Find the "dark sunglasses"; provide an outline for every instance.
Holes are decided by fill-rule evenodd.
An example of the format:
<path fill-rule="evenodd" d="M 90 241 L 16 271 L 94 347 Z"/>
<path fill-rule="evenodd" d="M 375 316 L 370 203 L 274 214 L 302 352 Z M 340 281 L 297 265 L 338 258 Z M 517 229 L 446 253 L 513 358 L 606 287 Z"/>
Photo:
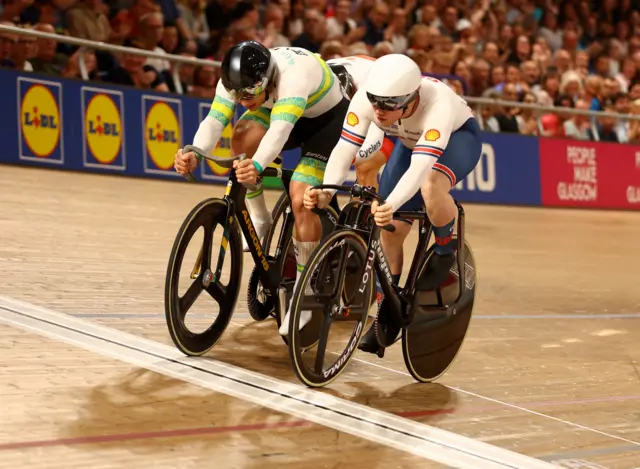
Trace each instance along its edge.
<path fill-rule="evenodd" d="M 367 97 L 369 101 L 375 108 L 388 111 L 394 111 L 402 108 L 406 106 L 411 100 L 415 98 L 416 92 L 411 93 L 408 95 L 397 97 L 383 97 L 377 96 L 367 92 Z"/>

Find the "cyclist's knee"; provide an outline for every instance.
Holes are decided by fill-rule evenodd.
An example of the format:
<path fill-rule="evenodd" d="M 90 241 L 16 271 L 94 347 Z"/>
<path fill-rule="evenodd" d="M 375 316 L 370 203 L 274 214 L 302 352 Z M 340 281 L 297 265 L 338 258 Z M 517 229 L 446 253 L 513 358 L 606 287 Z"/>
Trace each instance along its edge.
<path fill-rule="evenodd" d="M 233 155 L 244 153 L 249 157 L 253 157 L 257 149 L 267 130 L 264 126 L 254 121 L 248 120 L 240 120 L 235 126 L 233 130 L 233 135 L 231 141 L 231 151 Z"/>
<path fill-rule="evenodd" d="M 310 211 L 305 208 L 303 202 L 304 195 L 307 185 L 301 183 L 297 181 L 292 181 L 289 188 L 289 194 L 291 201 L 291 207 L 294 215 L 298 215 L 303 214 Z"/>
<path fill-rule="evenodd" d="M 448 200 L 451 187 L 451 181 L 446 175 L 438 171 L 430 171 L 429 175 L 421 189 L 422 196 L 427 206 L 427 207 L 436 205 L 446 200 Z"/>

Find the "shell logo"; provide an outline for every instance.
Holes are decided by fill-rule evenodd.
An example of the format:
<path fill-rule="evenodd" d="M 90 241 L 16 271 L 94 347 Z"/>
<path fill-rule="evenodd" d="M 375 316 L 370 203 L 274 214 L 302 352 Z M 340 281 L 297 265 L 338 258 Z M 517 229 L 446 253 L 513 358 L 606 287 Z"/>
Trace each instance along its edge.
<path fill-rule="evenodd" d="M 438 140 L 441 136 L 440 132 L 438 130 L 434 129 L 429 129 L 425 134 L 425 140 L 430 141 L 434 141 Z"/>
<path fill-rule="evenodd" d="M 43 158 L 49 157 L 57 148 L 60 140 L 61 130 L 61 119 L 58 104 L 51 91 L 43 85 L 37 84 L 30 87 L 24 95 L 21 105 L 21 128 L 24 139 L 29 149 L 36 157 Z"/>
<path fill-rule="evenodd" d="M 354 126 L 355 126 L 359 123 L 359 119 L 357 115 L 355 113 L 351 112 L 349 112 L 346 120 L 347 124 L 353 127 Z"/>

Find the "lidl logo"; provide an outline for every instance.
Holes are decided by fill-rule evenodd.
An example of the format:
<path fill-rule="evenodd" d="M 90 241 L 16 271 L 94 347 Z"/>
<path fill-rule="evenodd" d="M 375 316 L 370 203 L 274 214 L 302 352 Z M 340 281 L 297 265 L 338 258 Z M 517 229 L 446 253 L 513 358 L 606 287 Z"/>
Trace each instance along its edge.
<path fill-rule="evenodd" d="M 62 126 L 62 114 L 60 109 L 61 97 L 61 84 L 25 78 L 18 78 L 20 103 L 19 110 L 20 114 L 19 118 L 20 126 L 19 132 L 20 154 L 20 159 L 43 161 L 55 163 L 63 163 Z"/>
<path fill-rule="evenodd" d="M 227 158 L 231 156 L 231 142 L 235 118 L 223 131 L 222 135 L 216 147 L 212 150 L 211 155 L 218 157 L 223 157 Z M 222 167 L 208 160 L 203 160 L 200 171 L 203 179 L 222 180 L 227 179 L 230 170 Z M 199 113 L 200 123 L 207 115 L 210 108 L 210 103 L 201 103 L 199 107 Z"/>
<path fill-rule="evenodd" d="M 125 160 L 123 111 L 123 95 L 119 92 L 87 87 L 83 87 L 82 94 L 84 117 L 84 166 L 124 170 L 126 167 Z"/>
<path fill-rule="evenodd" d="M 174 99 L 143 96 L 143 110 L 145 117 L 144 130 L 145 134 L 143 141 L 145 156 L 145 171 L 149 173 L 168 173 L 178 175 L 173 169 L 174 155 L 182 145 L 181 124 L 181 102 Z"/>

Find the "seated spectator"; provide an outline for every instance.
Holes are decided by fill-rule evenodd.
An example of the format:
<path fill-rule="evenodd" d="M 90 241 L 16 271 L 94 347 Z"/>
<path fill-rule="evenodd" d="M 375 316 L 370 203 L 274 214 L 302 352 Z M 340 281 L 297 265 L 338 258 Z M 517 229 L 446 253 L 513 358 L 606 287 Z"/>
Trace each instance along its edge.
<path fill-rule="evenodd" d="M 170 69 L 165 70 L 160 72 L 162 79 L 167 85 L 170 92 L 177 92 L 174 74 L 177 66 L 177 72 L 183 92 L 183 94 L 187 94 L 191 93 L 191 87 L 193 83 L 193 80 L 195 65 L 184 63 L 170 62 Z M 179 55 L 186 57 L 195 57 L 195 51 L 188 49 L 190 48 L 186 45 L 181 49 L 179 51 Z"/>
<path fill-rule="evenodd" d="M 561 77 L 560 86 L 560 93 L 568 95 L 572 97 L 575 101 L 582 95 L 583 91 L 582 79 L 578 73 L 572 70 L 563 73 Z"/>
<path fill-rule="evenodd" d="M 611 97 L 610 102 L 617 113 L 622 114 L 628 114 L 630 110 L 630 101 L 628 96 L 626 93 L 618 92 Z M 618 137 L 618 141 L 621 143 L 628 143 L 629 141 L 628 135 L 629 121 L 625 119 L 619 119 L 615 125 L 615 131 Z"/>
<path fill-rule="evenodd" d="M 640 144 L 640 120 L 630 120 L 628 124 L 627 136 L 629 143 L 634 144 Z M 631 103 L 630 108 L 630 114 L 637 118 L 640 118 L 640 98 Z"/>
<path fill-rule="evenodd" d="M 385 31 L 385 40 L 391 43 L 392 47 L 393 53 L 403 53 L 408 49 L 407 28 L 407 12 L 401 8 L 395 8 L 392 12 L 390 21 Z"/>
<path fill-rule="evenodd" d="M 193 85 L 191 88 L 190 95 L 211 100 L 215 97 L 215 90 L 218 79 L 218 76 L 216 70 L 213 66 L 196 66 L 193 77 Z"/>
<path fill-rule="evenodd" d="M 361 35 L 359 37 L 367 46 L 372 47 L 379 42 L 384 41 L 385 28 L 388 21 L 390 12 L 388 5 L 384 2 L 378 1 L 371 10 L 368 16 L 360 26 Z"/>
<path fill-rule="evenodd" d="M 542 129 L 540 133 L 542 136 L 558 138 L 565 137 L 565 122 L 571 119 L 572 115 L 566 113 L 560 112 L 560 109 L 556 112 L 548 113 L 543 115 L 540 120 L 541 121 Z M 573 99 L 567 95 L 559 95 L 553 104 L 556 108 L 573 108 L 574 104 Z"/>
<path fill-rule="evenodd" d="M 516 117 L 518 122 L 519 133 L 523 135 L 538 135 L 538 125 L 535 110 L 527 108 L 522 108 Z M 523 95 L 522 102 L 528 104 L 536 104 L 537 102 L 535 95 L 531 92 L 527 92 Z"/>
<path fill-rule="evenodd" d="M 429 27 L 422 24 L 417 24 L 412 27 L 409 31 L 408 36 L 408 50 L 419 50 L 426 51 L 430 44 L 430 34 Z"/>
<path fill-rule="evenodd" d="M 0 67 L 4 67 L 13 68 L 14 64 L 11 60 L 12 51 L 17 41 L 16 35 L 0 31 Z M 0 21 L 0 25 L 7 26 L 15 26 L 12 22 L 8 21 Z"/>
<path fill-rule="evenodd" d="M 140 35 L 137 41 L 142 49 L 160 54 L 166 54 L 165 50 L 158 46 L 163 37 L 164 31 L 164 21 L 162 13 L 156 12 L 144 15 L 140 19 Z M 147 58 L 145 64 L 153 67 L 157 72 L 161 72 L 170 68 L 170 64 L 168 60 L 157 58 Z"/>
<path fill-rule="evenodd" d="M 61 76 L 67 67 L 68 57 L 64 54 L 56 52 L 58 43 L 55 39 L 50 39 L 38 38 L 36 41 L 36 54 L 30 61 L 35 72 Z M 49 24 L 39 23 L 34 27 L 34 30 L 51 34 L 55 33 L 54 27 Z"/>
<path fill-rule="evenodd" d="M 303 48 L 315 53 L 318 53 L 323 42 L 326 38 L 327 31 L 326 20 L 317 10 L 306 10 L 304 13 L 304 26 L 303 33 L 291 41 L 292 46 Z"/>
<path fill-rule="evenodd" d="M 290 41 L 287 37 L 283 35 L 284 21 L 284 16 L 281 6 L 271 3 L 267 5 L 263 18 L 263 24 L 265 32 L 263 44 L 267 47 L 287 47 L 291 45 Z"/>
<path fill-rule="evenodd" d="M 480 120 L 482 129 L 489 132 L 500 132 L 500 127 L 497 119 L 496 118 L 496 114 L 500 112 L 500 106 L 496 105 L 482 105 L 480 112 Z M 488 89 L 482 96 L 489 99 L 500 99 L 500 93 L 494 89 Z"/>
<path fill-rule="evenodd" d="M 564 133 L 565 137 L 580 140 L 590 140 L 590 120 L 589 116 L 585 115 L 574 114 L 564 122 Z M 577 99 L 574 104 L 575 109 L 586 111 L 588 111 L 590 106 L 589 102 L 583 99 Z"/>
<path fill-rule="evenodd" d="M 338 0 L 335 5 L 333 17 L 328 18 L 327 23 L 327 38 L 343 41 L 351 37 L 352 32 L 356 30 L 357 24 L 355 20 L 350 18 L 351 0 Z"/>
<path fill-rule="evenodd" d="M 589 139 L 604 142 L 620 143 L 615 129 L 616 123 L 616 118 L 605 116 L 600 116 L 596 118 L 596 123 L 595 130 L 592 126 L 588 131 Z M 615 112 L 614 106 L 607 102 L 604 106 L 604 112 Z"/>
<path fill-rule="evenodd" d="M 65 67 L 62 71 L 62 76 L 68 78 L 83 79 L 80 69 L 80 62 L 81 50 L 79 47 L 66 61 Z M 94 51 L 90 50 L 83 50 L 82 54 L 89 80 L 99 80 L 97 59 Z"/>
<path fill-rule="evenodd" d="M 104 81 L 116 84 L 132 86 L 144 89 L 152 89 L 158 91 L 169 91 L 168 87 L 164 81 L 161 74 L 151 65 L 145 65 L 145 57 L 136 54 L 126 53 L 122 55 L 121 64 L 108 72 L 104 77 Z M 125 44 L 129 47 L 140 49 L 144 49 L 140 43 L 132 41 Z"/>
<path fill-rule="evenodd" d="M 501 107 L 496 110 L 495 117 L 498 123 L 500 132 L 509 133 L 519 133 L 519 128 L 518 121 L 515 116 L 518 112 L 518 108 L 509 106 L 503 108 Z M 515 84 L 507 83 L 503 88 L 500 99 L 504 101 L 518 101 L 518 92 Z"/>
<path fill-rule="evenodd" d="M 206 43 L 209 39 L 209 29 L 204 11 L 204 8 L 207 2 L 203 0 L 182 0 L 177 6 L 186 29 L 192 32 L 192 36 L 198 43 Z"/>
<path fill-rule="evenodd" d="M 177 54 L 179 48 L 180 42 L 180 38 L 177 26 L 174 22 L 165 20 L 162 30 L 162 37 L 159 45 L 162 50 L 168 54 Z"/>
<path fill-rule="evenodd" d="M 346 56 L 345 51 L 345 46 L 339 41 L 333 40 L 331 41 L 325 41 L 322 46 L 320 50 L 320 54 L 324 61 L 329 60 Z"/>
<path fill-rule="evenodd" d="M 13 46 L 12 45 L 10 60 L 13 64 L 13 68 L 29 72 L 33 71 L 32 65 L 28 59 L 34 56 L 36 49 L 36 38 L 32 36 L 22 35 L 18 35 L 17 39 Z M 22 28 L 27 29 L 32 29 L 27 25 L 23 25 Z"/>
<path fill-rule="evenodd" d="M 393 46 L 389 41 L 380 42 L 373 47 L 371 54 L 371 56 L 375 58 L 379 58 L 385 55 L 393 53 Z"/>
<path fill-rule="evenodd" d="M 112 35 L 112 31 L 111 26 L 105 12 L 105 7 L 101 0 L 80 0 L 66 11 L 65 17 L 68 30 L 72 36 L 99 42 L 109 42 Z"/>

